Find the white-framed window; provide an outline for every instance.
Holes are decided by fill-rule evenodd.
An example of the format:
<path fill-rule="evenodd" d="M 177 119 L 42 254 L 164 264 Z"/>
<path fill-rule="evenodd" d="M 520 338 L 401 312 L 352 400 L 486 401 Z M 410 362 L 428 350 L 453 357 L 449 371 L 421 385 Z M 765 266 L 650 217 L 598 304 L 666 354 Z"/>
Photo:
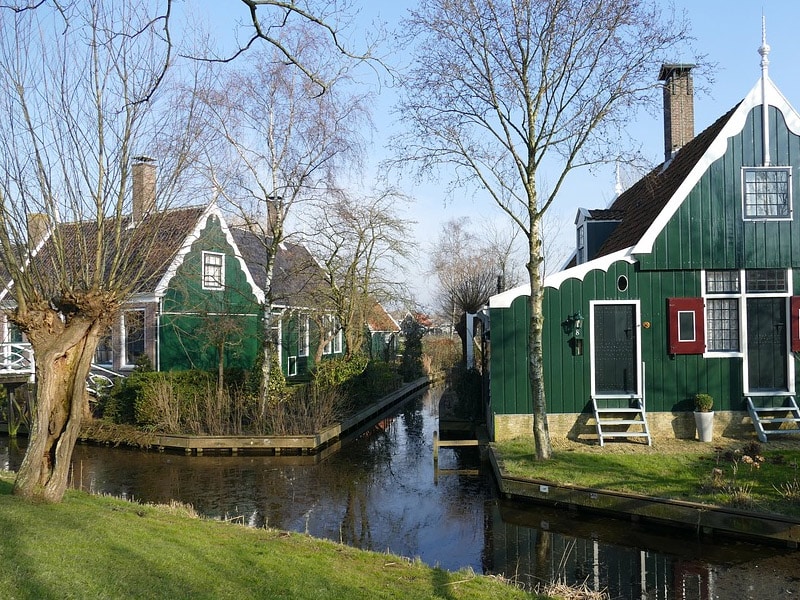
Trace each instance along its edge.
<path fill-rule="evenodd" d="M 332 315 L 325 315 L 323 319 L 324 330 L 323 331 L 326 342 L 323 350 L 323 354 L 332 354 L 341 353 L 343 344 L 341 327 L 338 318 Z"/>
<path fill-rule="evenodd" d="M 202 251 L 202 285 L 203 289 L 215 290 L 222 289 L 225 283 L 224 260 L 224 254 L 221 253 Z"/>
<path fill-rule="evenodd" d="M 144 309 L 125 310 L 122 315 L 122 344 L 123 353 L 122 362 L 124 366 L 129 367 L 135 366 L 137 358 L 145 353 L 145 343 L 146 339 L 145 334 L 145 313 Z"/>
<path fill-rule="evenodd" d="M 792 216 L 792 174 L 791 167 L 748 167 L 742 169 L 743 197 L 743 219 L 748 220 L 765 220 L 769 219 L 782 220 L 790 220 Z"/>
<path fill-rule="evenodd" d="M 705 271 L 706 316 L 706 348 L 707 352 L 730 353 L 738 353 L 740 349 L 740 310 L 741 294 L 740 271 L 729 271 Z"/>
<path fill-rule="evenodd" d="M 298 356 L 309 356 L 309 315 L 302 313 L 298 315 L 297 322 L 297 332 Z"/>
<path fill-rule="evenodd" d="M 579 264 L 586 262 L 585 243 L 585 225 L 581 224 L 577 229 L 576 234 L 576 263 Z"/>
<path fill-rule="evenodd" d="M 288 359 L 287 372 L 289 376 L 293 376 L 297 375 L 297 356 L 289 356 Z"/>
<path fill-rule="evenodd" d="M 756 269 L 754 270 L 733 270 L 705 271 L 703 281 L 703 295 L 705 299 L 706 341 L 706 352 L 722 356 L 742 356 L 742 330 L 746 313 L 746 297 L 769 295 L 782 297 L 789 295 L 790 284 L 787 269 Z"/>

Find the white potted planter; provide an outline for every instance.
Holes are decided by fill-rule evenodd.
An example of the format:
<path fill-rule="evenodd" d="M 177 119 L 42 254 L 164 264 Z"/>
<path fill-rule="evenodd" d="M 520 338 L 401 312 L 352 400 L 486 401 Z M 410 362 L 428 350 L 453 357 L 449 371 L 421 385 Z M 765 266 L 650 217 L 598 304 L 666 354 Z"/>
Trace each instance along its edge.
<path fill-rule="evenodd" d="M 709 394 L 703 393 L 699 393 L 695 395 L 695 408 L 694 415 L 698 437 L 701 442 L 711 442 L 713 438 L 713 422 L 714 418 L 713 405 L 713 399 Z"/>

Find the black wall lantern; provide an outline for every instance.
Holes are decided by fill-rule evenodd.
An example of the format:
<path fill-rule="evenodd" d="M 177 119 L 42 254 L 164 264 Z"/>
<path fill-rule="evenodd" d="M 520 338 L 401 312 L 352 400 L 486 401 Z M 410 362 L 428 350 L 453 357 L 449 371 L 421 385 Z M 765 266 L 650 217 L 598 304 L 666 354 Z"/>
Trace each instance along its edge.
<path fill-rule="evenodd" d="M 562 327 L 566 335 L 572 335 L 572 339 L 569 341 L 573 355 L 578 356 L 583 355 L 583 317 L 580 311 L 579 311 L 574 314 L 568 316 L 562 324 Z"/>

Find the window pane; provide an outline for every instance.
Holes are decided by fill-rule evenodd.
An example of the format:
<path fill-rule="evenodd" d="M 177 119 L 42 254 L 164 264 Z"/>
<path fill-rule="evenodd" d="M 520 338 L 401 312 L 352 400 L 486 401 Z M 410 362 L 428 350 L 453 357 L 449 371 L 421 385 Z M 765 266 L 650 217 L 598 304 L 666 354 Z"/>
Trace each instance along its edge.
<path fill-rule="evenodd" d="M 765 269 L 761 270 L 750 270 L 746 271 L 746 291 L 750 293 L 779 292 L 786 292 L 788 288 L 786 271 L 782 269 Z"/>
<path fill-rule="evenodd" d="M 744 174 L 744 217 L 749 218 L 769 217 L 786 218 L 790 216 L 790 170 L 785 168 L 777 169 L 745 169 Z"/>
<path fill-rule="evenodd" d="M 728 352 L 734 352 L 739 350 L 739 318 L 738 309 L 739 303 L 738 299 L 707 299 L 707 346 L 709 351 Z"/>
<path fill-rule="evenodd" d="M 203 253 L 203 286 L 207 288 L 220 288 L 224 286 L 223 267 L 223 255 L 212 253 Z"/>
<path fill-rule="evenodd" d="M 708 271 L 706 274 L 706 283 L 707 293 L 738 293 L 740 290 L 739 271 Z"/>
<path fill-rule="evenodd" d="M 124 314 L 126 360 L 127 364 L 135 364 L 136 359 L 145 353 L 144 311 L 129 311 Z"/>
<path fill-rule="evenodd" d="M 692 311 L 678 311 L 678 342 L 690 342 L 695 341 L 695 313 Z"/>

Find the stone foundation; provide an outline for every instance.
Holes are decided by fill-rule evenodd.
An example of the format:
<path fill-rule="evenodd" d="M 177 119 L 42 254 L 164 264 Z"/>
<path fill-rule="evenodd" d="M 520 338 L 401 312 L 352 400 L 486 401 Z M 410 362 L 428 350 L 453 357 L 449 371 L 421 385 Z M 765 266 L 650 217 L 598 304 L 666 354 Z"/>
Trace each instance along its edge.
<path fill-rule="evenodd" d="M 652 439 L 693 439 L 697 437 L 693 412 L 660 412 L 646 414 Z M 565 438 L 577 441 L 597 441 L 594 414 L 586 413 L 572 414 L 548 414 L 548 423 L 551 439 Z M 716 411 L 714 418 L 714 437 L 740 438 L 747 439 L 755 436 L 755 430 L 749 415 L 743 411 Z M 519 437 L 532 436 L 533 426 L 533 416 L 529 414 L 494 415 L 494 441 L 503 441 Z"/>

